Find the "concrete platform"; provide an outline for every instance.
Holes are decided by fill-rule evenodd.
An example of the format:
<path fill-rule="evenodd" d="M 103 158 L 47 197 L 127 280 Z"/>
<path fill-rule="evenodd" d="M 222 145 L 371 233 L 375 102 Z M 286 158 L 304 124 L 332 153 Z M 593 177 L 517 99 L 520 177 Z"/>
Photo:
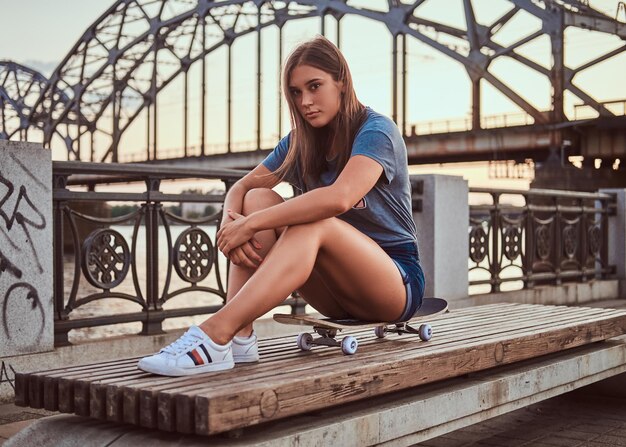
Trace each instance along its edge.
<path fill-rule="evenodd" d="M 626 397 L 610 397 L 598 393 L 597 385 L 591 385 L 489 420 L 429 440 L 415 445 L 417 447 L 550 447 L 558 446 L 579 447 L 620 447 L 626 445 Z M 29 416 L 33 418 L 18 422 L 4 423 L 5 419 L 0 418 L 0 447 L 11 436 L 43 416 L 31 412 Z M 0 414 L 5 417 L 9 414 L 23 414 L 23 409 L 9 404 L 0 406 Z M 626 377 L 620 377 L 622 386 L 626 388 Z M 164 445 L 175 445 L 174 441 Z"/>

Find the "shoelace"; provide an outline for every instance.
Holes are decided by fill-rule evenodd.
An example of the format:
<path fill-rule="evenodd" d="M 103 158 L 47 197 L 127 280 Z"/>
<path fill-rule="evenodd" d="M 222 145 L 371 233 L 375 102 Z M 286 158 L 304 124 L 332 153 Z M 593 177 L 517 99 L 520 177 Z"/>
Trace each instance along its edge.
<path fill-rule="evenodd" d="M 169 345 L 163 348 L 160 352 L 164 352 L 176 355 L 189 350 L 197 341 L 197 337 L 196 337 L 186 332 L 181 337 Z"/>

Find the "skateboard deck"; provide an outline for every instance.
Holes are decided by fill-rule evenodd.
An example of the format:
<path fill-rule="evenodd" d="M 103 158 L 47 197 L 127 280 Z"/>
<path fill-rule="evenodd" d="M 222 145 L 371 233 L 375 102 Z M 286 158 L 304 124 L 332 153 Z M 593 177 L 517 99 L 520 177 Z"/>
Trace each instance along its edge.
<path fill-rule="evenodd" d="M 416 334 L 424 341 L 428 341 L 432 336 L 432 328 L 425 320 L 448 311 L 448 305 L 445 300 L 438 298 L 425 298 L 419 311 L 407 322 L 399 323 L 362 321 L 353 319 L 343 319 L 317 318 L 305 315 L 275 314 L 273 317 L 275 321 L 285 324 L 311 326 L 319 338 L 314 338 L 310 333 L 303 333 L 298 336 L 297 344 L 300 349 L 306 351 L 310 350 L 313 345 L 340 346 L 345 354 L 353 354 L 357 351 L 358 342 L 354 336 L 345 336 L 340 342 L 335 339 L 337 332 L 346 329 L 363 329 L 374 328 L 376 336 L 382 339 L 387 333 L 406 334 Z M 410 325 L 422 323 L 417 329 Z"/>
<path fill-rule="evenodd" d="M 307 315 L 273 314 L 274 321 L 285 324 L 310 326 L 341 330 L 346 329 L 364 329 L 393 324 L 388 322 L 374 322 L 362 321 L 354 319 L 343 319 L 317 318 Z M 445 300 L 438 298 L 425 298 L 419 310 L 409 322 L 422 319 L 426 317 L 432 317 L 448 311 L 448 304 Z"/>

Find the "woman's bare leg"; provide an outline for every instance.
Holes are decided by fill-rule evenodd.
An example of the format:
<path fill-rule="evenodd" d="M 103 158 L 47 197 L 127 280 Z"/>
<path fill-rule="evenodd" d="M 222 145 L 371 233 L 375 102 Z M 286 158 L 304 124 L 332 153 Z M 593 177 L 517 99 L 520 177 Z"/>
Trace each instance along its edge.
<path fill-rule="evenodd" d="M 282 197 L 272 190 L 268 189 L 259 188 L 250 190 L 244 197 L 242 215 L 248 215 L 256 211 L 270 207 L 283 202 Z M 231 301 L 234 297 L 255 272 L 257 268 L 252 268 L 231 264 L 228 281 L 228 287 L 226 301 Z M 266 230 L 255 233 L 255 238 L 259 241 L 262 246 L 261 250 L 256 250 L 259 255 L 264 258 L 277 240 L 277 236 L 275 230 Z M 250 335 L 253 329 L 252 322 L 240 330 L 237 335 L 246 337 Z"/>
<path fill-rule="evenodd" d="M 324 272 L 336 292 L 334 297 L 320 297 L 320 306 L 333 305 L 339 297 L 340 310 L 360 319 L 381 319 L 392 321 L 400 316 L 406 303 L 406 291 L 400 274 L 395 264 L 383 250 L 371 239 L 337 217 L 316 222 L 289 227 L 281 235 L 264 261 L 249 279 L 224 307 L 200 326 L 216 343 L 227 343 L 236 334 L 257 318 L 281 303 L 293 291 L 306 285 L 315 269 Z"/>

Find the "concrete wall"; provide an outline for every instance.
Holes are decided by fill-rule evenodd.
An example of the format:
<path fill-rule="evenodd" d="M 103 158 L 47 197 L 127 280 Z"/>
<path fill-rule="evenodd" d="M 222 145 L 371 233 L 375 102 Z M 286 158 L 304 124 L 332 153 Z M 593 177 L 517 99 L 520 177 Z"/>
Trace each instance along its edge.
<path fill-rule="evenodd" d="M 468 257 L 469 249 L 468 226 L 469 219 L 468 184 L 462 177 L 443 175 L 413 175 L 410 179 L 423 181 L 422 210 L 414 210 L 413 216 L 416 224 L 420 254 L 420 261 L 424 271 L 426 283 L 425 296 L 442 298 L 452 301 L 466 297 L 468 293 Z"/>
<path fill-rule="evenodd" d="M 619 281 L 614 279 L 607 280 L 595 280 L 582 283 L 569 282 L 558 286 L 547 285 L 527 289 L 503 292 L 471 295 L 450 303 L 450 308 L 454 309 L 500 303 L 538 304 L 547 305 L 577 305 L 588 306 L 595 302 L 600 301 L 614 300 L 619 297 Z"/>
<path fill-rule="evenodd" d="M 53 350 L 53 304 L 52 177 L 51 153 L 40 145 L 20 142 L 0 141 L 0 356 L 0 389 L 9 389 L 15 368 L 6 358 L 14 356 Z"/>
<path fill-rule="evenodd" d="M 599 192 L 606 193 L 616 194 L 616 211 L 615 215 L 609 217 L 608 254 L 608 259 L 609 265 L 615 265 L 616 269 L 616 276 L 619 281 L 619 295 L 626 298 L 626 189 L 603 189 Z"/>

